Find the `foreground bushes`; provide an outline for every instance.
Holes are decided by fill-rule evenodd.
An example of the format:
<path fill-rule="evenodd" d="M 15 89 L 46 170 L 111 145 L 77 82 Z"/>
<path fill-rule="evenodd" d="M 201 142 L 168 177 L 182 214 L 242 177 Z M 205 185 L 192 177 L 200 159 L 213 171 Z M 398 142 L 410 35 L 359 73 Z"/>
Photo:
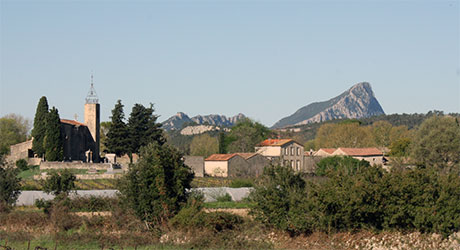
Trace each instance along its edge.
<path fill-rule="evenodd" d="M 458 174 L 445 175 L 430 169 L 420 169 L 386 172 L 379 167 L 371 167 L 363 168 L 354 174 L 338 169 L 327 173 L 327 178 L 316 181 L 306 181 L 289 169 L 281 167 L 270 167 L 265 170 L 263 184 L 257 187 L 252 196 L 255 205 L 252 211 L 256 219 L 264 223 L 289 232 L 292 234 L 309 233 L 316 231 L 326 232 L 365 229 L 379 230 L 383 229 L 416 230 L 423 232 L 430 232 L 441 233 L 445 236 L 460 229 L 460 179 Z"/>

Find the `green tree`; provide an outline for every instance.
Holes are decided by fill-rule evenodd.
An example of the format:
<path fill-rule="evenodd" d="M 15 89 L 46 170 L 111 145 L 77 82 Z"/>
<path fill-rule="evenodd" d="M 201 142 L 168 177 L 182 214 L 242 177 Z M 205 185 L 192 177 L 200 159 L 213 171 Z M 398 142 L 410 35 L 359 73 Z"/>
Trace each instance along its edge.
<path fill-rule="evenodd" d="M 44 141 L 45 155 L 45 159 L 48 161 L 63 161 L 63 140 L 61 132 L 61 124 L 59 114 L 57 108 L 53 107 L 47 116 L 46 123 L 46 129 Z"/>
<path fill-rule="evenodd" d="M 118 157 L 128 152 L 128 141 L 129 143 L 128 134 L 128 130 L 127 126 L 124 121 L 124 114 L 123 109 L 124 105 L 121 102 L 121 100 L 118 100 L 112 112 L 111 121 L 108 132 L 107 133 L 107 137 L 105 143 L 108 152 L 115 153 Z"/>
<path fill-rule="evenodd" d="M 389 147 L 391 143 L 390 137 L 393 126 L 387 121 L 378 121 L 374 123 L 373 123 L 371 127 L 371 130 L 376 146 L 381 147 Z"/>
<path fill-rule="evenodd" d="M 13 114 L 11 114 L 0 118 L 0 156 L 8 154 L 10 149 L 10 146 L 24 141 L 27 139 L 27 133 L 29 129 L 29 121 L 21 116 Z"/>
<path fill-rule="evenodd" d="M 390 155 L 394 157 L 405 157 L 409 156 L 410 151 L 410 147 L 411 141 L 409 138 L 400 138 L 392 143 L 390 146 Z"/>
<path fill-rule="evenodd" d="M 320 176 L 324 176 L 329 173 L 338 171 L 343 171 L 347 174 L 351 175 L 354 174 L 363 168 L 370 167 L 370 163 L 364 160 L 358 160 L 352 157 L 348 156 L 343 157 L 341 156 L 333 156 L 331 157 L 327 157 L 318 162 L 317 167 L 315 171 L 316 175 Z"/>
<path fill-rule="evenodd" d="M 0 210 L 11 207 L 16 201 L 20 193 L 20 189 L 21 187 L 20 183 L 21 179 L 18 176 L 18 169 L 8 166 L 4 162 L 0 157 Z"/>
<path fill-rule="evenodd" d="M 220 131 L 219 134 L 219 140 L 218 138 L 219 145 L 218 143 L 219 154 L 223 154 L 227 153 L 227 148 L 225 132 L 224 131 Z"/>
<path fill-rule="evenodd" d="M 72 190 L 75 190 L 76 185 L 75 187 L 76 176 L 68 169 L 62 169 L 64 170 L 56 171 L 52 171 L 49 175 L 47 179 L 42 182 L 43 190 L 43 191 L 47 193 L 51 193 L 57 196 L 62 194 L 63 195 L 67 196 Z"/>
<path fill-rule="evenodd" d="M 110 129 L 112 123 L 109 121 L 105 121 L 100 123 L 100 146 L 101 144 L 100 152 L 108 152 L 106 145 L 107 141 L 107 134 Z"/>
<path fill-rule="evenodd" d="M 47 99 L 45 96 L 41 97 L 37 106 L 35 115 L 34 120 L 33 130 L 32 130 L 31 134 L 33 138 L 32 149 L 39 157 L 43 157 L 45 153 L 44 140 L 46 132 L 46 122 L 49 110 Z"/>
<path fill-rule="evenodd" d="M 217 139 L 212 137 L 208 134 L 203 134 L 194 137 L 190 145 L 190 154 L 196 156 L 204 156 L 205 158 L 213 154 L 218 153 L 219 148 L 218 141 Z"/>
<path fill-rule="evenodd" d="M 412 144 L 412 157 L 419 164 L 428 167 L 437 167 L 442 169 L 449 170 L 453 167 L 459 165 L 460 161 L 460 128 L 458 119 L 446 116 L 434 116 L 429 118 L 422 123 L 415 135 Z"/>
<path fill-rule="evenodd" d="M 370 128 L 366 126 L 361 126 L 356 122 L 347 122 L 349 123 L 333 124 L 325 124 L 320 127 L 318 131 L 316 136 L 315 141 L 316 148 L 326 148 L 349 147 L 368 147 L 375 146 L 374 139 Z"/>
<path fill-rule="evenodd" d="M 254 152 L 254 147 L 259 143 L 270 136 L 271 132 L 268 128 L 263 125 L 247 118 L 237 123 L 234 127 L 232 127 L 228 137 L 229 141 L 228 150 L 230 153 L 241 152 Z"/>
<path fill-rule="evenodd" d="M 162 145 L 154 141 L 141 149 L 139 161 L 131 167 L 126 175 L 121 179 L 119 189 L 121 193 L 121 199 L 125 201 L 135 212 L 138 217 L 145 222 L 149 229 L 153 226 L 164 225 L 168 219 L 175 215 L 186 202 L 188 195 L 187 190 L 191 188 L 191 182 L 193 178 L 193 174 L 190 168 L 184 164 L 181 154 L 174 148 L 166 144 Z"/>
<path fill-rule="evenodd" d="M 163 131 L 161 128 L 161 124 L 156 122 L 158 116 L 154 115 L 153 103 L 152 105 L 151 103 L 149 109 L 140 104 L 135 104 L 132 109 L 127 125 L 128 129 L 129 145 L 129 149 L 130 153 L 138 153 L 141 147 L 155 141 L 161 145 L 165 143 L 166 141 L 163 135 Z"/>

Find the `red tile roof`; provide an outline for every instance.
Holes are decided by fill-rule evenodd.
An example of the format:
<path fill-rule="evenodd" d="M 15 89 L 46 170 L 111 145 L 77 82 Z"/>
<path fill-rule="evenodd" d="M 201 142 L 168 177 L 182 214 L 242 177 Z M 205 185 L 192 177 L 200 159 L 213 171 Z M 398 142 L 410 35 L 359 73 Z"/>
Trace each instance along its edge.
<path fill-rule="evenodd" d="M 330 154 L 331 154 L 337 149 L 335 148 L 321 148 L 317 151 L 321 150 Z"/>
<path fill-rule="evenodd" d="M 232 154 L 214 154 L 205 159 L 205 161 L 226 161 L 239 154 L 234 153 Z"/>
<path fill-rule="evenodd" d="M 339 151 L 339 149 L 342 151 L 346 154 L 350 156 L 366 156 L 379 155 L 383 155 L 382 151 L 374 147 L 370 148 L 338 148 Z"/>
<path fill-rule="evenodd" d="M 247 160 L 248 159 L 256 155 L 256 153 L 235 153 L 238 155 L 242 157 Z"/>
<path fill-rule="evenodd" d="M 64 123 L 77 126 L 86 126 L 86 125 L 77 121 L 73 120 L 62 119 L 60 120 L 62 124 L 63 123 Z"/>
<path fill-rule="evenodd" d="M 291 139 L 267 139 L 256 145 L 261 147 L 266 146 L 281 146 L 285 144 L 294 141 Z"/>

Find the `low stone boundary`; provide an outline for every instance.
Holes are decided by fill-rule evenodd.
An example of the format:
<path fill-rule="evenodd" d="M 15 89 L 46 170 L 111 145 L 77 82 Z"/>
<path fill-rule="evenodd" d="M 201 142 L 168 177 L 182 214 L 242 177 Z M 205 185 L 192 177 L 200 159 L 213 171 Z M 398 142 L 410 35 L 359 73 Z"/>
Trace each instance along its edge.
<path fill-rule="evenodd" d="M 111 167 L 111 163 L 95 163 L 75 162 L 41 162 L 40 165 L 40 169 L 91 169 L 102 170 L 106 170 Z"/>
<path fill-rule="evenodd" d="M 191 191 L 199 191 L 203 193 L 206 202 L 215 201 L 215 194 L 219 195 L 223 194 L 228 193 L 232 196 L 232 201 L 240 201 L 249 195 L 253 188 L 235 188 L 221 187 L 219 188 L 192 188 Z M 35 200 L 39 199 L 52 200 L 54 197 L 54 195 L 48 194 L 42 191 L 21 191 L 18 199 L 15 205 L 18 206 L 31 206 L 35 204 Z M 118 190 L 77 190 L 76 193 L 71 193 L 71 197 L 74 197 L 75 195 L 84 196 L 111 197 L 116 197 Z"/>
<path fill-rule="evenodd" d="M 77 174 L 75 175 L 77 180 L 86 180 L 105 179 L 117 179 L 122 177 L 124 175 L 122 174 Z M 43 180 L 47 178 L 49 176 L 47 175 L 34 175 L 33 178 L 35 180 Z"/>

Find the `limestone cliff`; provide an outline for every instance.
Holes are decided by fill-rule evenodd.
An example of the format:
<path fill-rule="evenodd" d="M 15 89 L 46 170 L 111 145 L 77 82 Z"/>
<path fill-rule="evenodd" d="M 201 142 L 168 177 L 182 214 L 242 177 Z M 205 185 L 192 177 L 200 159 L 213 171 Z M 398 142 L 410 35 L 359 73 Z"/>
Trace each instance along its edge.
<path fill-rule="evenodd" d="M 321 122 L 334 119 L 351 118 L 362 118 L 384 114 L 384 111 L 375 97 L 370 84 L 366 82 L 362 82 L 354 85 L 351 88 L 340 95 L 327 101 L 314 103 L 308 105 L 301 108 L 291 115 L 282 119 L 274 124 L 272 128 L 280 128 L 306 124 L 317 122 Z"/>
<path fill-rule="evenodd" d="M 227 117 L 223 115 L 218 115 L 214 114 L 202 116 L 198 115 L 191 118 L 183 112 L 179 112 L 162 123 L 162 127 L 166 130 L 179 130 L 188 125 L 210 125 L 222 127 L 230 127 L 234 125 L 239 121 L 247 117 L 242 114 L 239 114 L 232 117 Z"/>

